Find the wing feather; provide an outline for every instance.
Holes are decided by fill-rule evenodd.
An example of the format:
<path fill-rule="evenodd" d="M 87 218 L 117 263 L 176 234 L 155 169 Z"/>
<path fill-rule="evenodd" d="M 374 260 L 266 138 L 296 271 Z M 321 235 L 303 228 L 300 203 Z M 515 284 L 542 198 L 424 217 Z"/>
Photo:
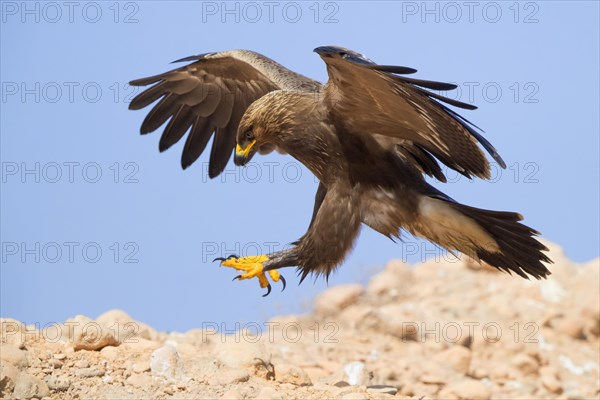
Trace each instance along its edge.
<path fill-rule="evenodd" d="M 188 106 L 182 104 L 177 112 L 173 116 L 164 130 L 159 143 L 159 151 L 162 152 L 166 150 L 179 141 L 191 126 L 196 117 L 195 115 Z"/>
<path fill-rule="evenodd" d="M 204 150 L 212 134 L 214 127 L 208 119 L 197 116 L 192 126 L 192 128 L 186 140 L 183 151 L 181 161 L 182 168 L 185 169 L 195 162 Z"/>
<path fill-rule="evenodd" d="M 194 61 L 190 64 L 161 74 L 130 81 L 131 86 L 151 86 L 140 93 L 130 102 L 129 109 L 136 110 L 144 108 L 158 101 L 145 118 L 139 130 L 144 134 L 154 131 L 167 122 L 159 143 L 159 150 L 164 151 L 180 140 L 189 129 L 189 134 L 185 142 L 181 162 L 184 169 L 191 165 L 201 155 L 214 131 L 215 135 L 211 151 L 209 173 L 211 177 L 217 176 L 225 167 L 235 147 L 237 128 L 246 109 L 254 101 L 274 90 L 297 87 L 301 89 L 318 87 L 318 83 L 284 68 L 272 60 L 257 53 L 240 50 L 217 53 L 208 53 L 183 59 L 180 61 Z"/>
<path fill-rule="evenodd" d="M 167 94 L 157 103 L 147 115 L 142 124 L 140 130 L 143 135 L 154 131 L 160 127 L 174 113 L 178 107 L 174 94 Z"/>
<path fill-rule="evenodd" d="M 447 90 L 457 87 L 453 84 L 402 77 L 394 74 L 390 66 L 379 67 L 350 62 L 340 57 L 328 56 L 322 58 L 326 62 L 329 78 L 325 92 L 325 102 L 334 121 L 340 132 L 351 132 L 358 135 L 381 135 L 396 138 L 399 143 L 410 143 L 409 147 L 400 148 L 400 152 L 407 158 L 412 158 L 414 163 L 421 171 L 441 179 L 443 175 L 437 163 L 433 164 L 430 157 L 433 156 L 449 167 L 468 177 L 473 175 L 489 179 L 490 173 L 489 163 L 477 145 L 478 141 L 497 161 L 501 159 L 491 144 L 480 135 L 468 121 L 436 100 L 462 108 L 472 109 L 476 107 L 422 89 Z M 500 166 L 505 164 L 499 161 Z"/>

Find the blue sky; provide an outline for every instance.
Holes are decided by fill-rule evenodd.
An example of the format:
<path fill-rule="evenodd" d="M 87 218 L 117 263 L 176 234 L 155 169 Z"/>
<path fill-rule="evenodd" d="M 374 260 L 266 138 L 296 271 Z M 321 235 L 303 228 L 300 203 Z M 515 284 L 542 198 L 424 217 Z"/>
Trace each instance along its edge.
<path fill-rule="evenodd" d="M 599 11 L 597 2 L 476 2 L 472 3 L 412 2 L 163 2 L 157 1 L 52 3 L 3 1 L 1 32 L 1 237 L 2 247 L 0 315 L 44 325 L 81 313 L 92 317 L 117 307 L 161 330 L 184 330 L 213 321 L 232 329 L 236 322 L 262 321 L 277 314 L 306 311 L 326 283 L 308 281 L 299 286 L 292 270 L 284 270 L 289 289 L 264 299 L 256 281 L 231 282 L 235 272 L 211 262 L 212 258 L 234 252 L 250 255 L 280 249 L 303 234 L 310 218 L 317 181 L 292 158 L 278 155 L 253 159 L 255 163 L 237 171 L 231 163 L 222 179 L 209 180 L 206 175 L 208 153 L 185 172 L 179 166 L 183 141 L 161 155 L 158 151 L 159 132 L 141 138 L 138 130 L 146 112 L 126 110 L 134 90 L 126 82 L 173 68 L 168 62 L 192 54 L 239 48 L 256 50 L 307 76 L 326 82 L 325 66 L 312 49 L 320 45 L 336 44 L 360 51 L 379 63 L 410 66 L 420 70 L 415 77 L 459 83 L 460 93 L 452 96 L 477 104 L 480 109 L 462 114 L 486 131 L 485 136 L 496 146 L 510 168 L 501 171 L 495 167 L 493 182 L 471 181 L 449 173 L 449 183 L 435 185 L 461 202 L 478 207 L 518 211 L 549 240 L 561 244 L 569 257 L 581 263 L 599 255 Z M 403 258 L 413 263 L 429 257 L 453 260 L 434 246 L 407 236 L 405 244 L 396 244 L 365 227 L 354 251 L 328 283 L 365 282 L 391 258 Z"/>

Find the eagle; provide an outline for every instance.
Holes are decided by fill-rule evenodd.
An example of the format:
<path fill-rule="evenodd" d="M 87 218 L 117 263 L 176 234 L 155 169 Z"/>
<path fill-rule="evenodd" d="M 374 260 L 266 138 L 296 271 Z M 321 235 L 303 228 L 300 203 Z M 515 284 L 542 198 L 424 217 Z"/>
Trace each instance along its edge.
<path fill-rule="evenodd" d="M 475 106 L 442 96 L 440 92 L 456 89 L 454 84 L 408 77 L 417 70 L 407 67 L 377 64 L 362 54 L 339 46 L 323 46 L 314 49 L 327 66 L 328 82 L 323 84 L 288 69 L 268 57 L 249 50 L 235 50 L 200 54 L 175 61 L 192 63 L 170 71 L 130 82 L 131 86 L 150 86 L 130 101 L 129 110 L 139 110 L 156 102 L 141 124 L 141 134 L 153 132 L 166 123 L 159 142 L 161 152 L 176 144 L 188 131 L 180 164 L 184 170 L 198 160 L 212 136 L 208 174 L 213 179 L 223 171 L 233 152 L 235 165 L 244 166 L 257 153 L 266 154 L 275 150 L 293 157 L 309 169 L 319 181 L 311 219 L 306 233 L 285 250 L 257 256 L 217 258 L 220 264 L 241 271 L 234 279 L 258 279 L 260 286 L 271 292 L 269 277 L 285 286 L 285 280 L 278 270 L 285 267 L 296 267 L 301 282 L 310 274 L 327 278 L 343 261 L 353 246 L 363 224 L 392 239 L 401 239 L 402 231 L 433 242 L 453 253 L 460 252 L 478 261 L 525 278 L 543 279 L 551 273 L 544 264 L 552 262 L 545 253 L 548 249 L 535 238 L 540 233 L 520 222 L 523 218 L 520 213 L 480 209 L 459 203 L 427 182 L 425 175 L 446 183 L 441 163 L 468 178 L 490 179 L 490 165 L 480 146 L 504 169 L 506 164 L 478 127 L 448 106 L 474 111 Z"/>

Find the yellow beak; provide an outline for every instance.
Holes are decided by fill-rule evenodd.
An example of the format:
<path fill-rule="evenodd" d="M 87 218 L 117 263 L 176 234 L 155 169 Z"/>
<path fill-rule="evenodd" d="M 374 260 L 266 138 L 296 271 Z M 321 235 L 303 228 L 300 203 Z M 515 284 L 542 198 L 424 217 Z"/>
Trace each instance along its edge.
<path fill-rule="evenodd" d="M 251 150 L 255 144 L 257 140 L 253 140 L 253 141 L 249 143 L 246 147 L 247 148 L 242 149 L 240 145 L 236 145 L 236 156 L 240 158 L 247 158 Z"/>

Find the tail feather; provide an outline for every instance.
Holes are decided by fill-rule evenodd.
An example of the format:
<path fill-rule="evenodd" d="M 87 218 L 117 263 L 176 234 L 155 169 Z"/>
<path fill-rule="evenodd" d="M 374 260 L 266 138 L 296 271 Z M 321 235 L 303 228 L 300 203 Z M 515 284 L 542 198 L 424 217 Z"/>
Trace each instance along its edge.
<path fill-rule="evenodd" d="M 537 279 L 546 278 L 551 273 L 543 263 L 553 263 L 543 251 L 548 251 L 547 247 L 535 238 L 540 233 L 526 225 L 520 223 L 522 216 L 514 212 L 496 211 L 480 209 L 456 203 L 447 203 L 453 208 L 473 220 L 491 236 L 496 242 L 498 251 L 485 246 L 478 246 L 471 250 L 477 258 L 484 261 L 494 267 L 510 273 L 514 272 L 520 276 L 527 279 L 531 276 Z"/>

